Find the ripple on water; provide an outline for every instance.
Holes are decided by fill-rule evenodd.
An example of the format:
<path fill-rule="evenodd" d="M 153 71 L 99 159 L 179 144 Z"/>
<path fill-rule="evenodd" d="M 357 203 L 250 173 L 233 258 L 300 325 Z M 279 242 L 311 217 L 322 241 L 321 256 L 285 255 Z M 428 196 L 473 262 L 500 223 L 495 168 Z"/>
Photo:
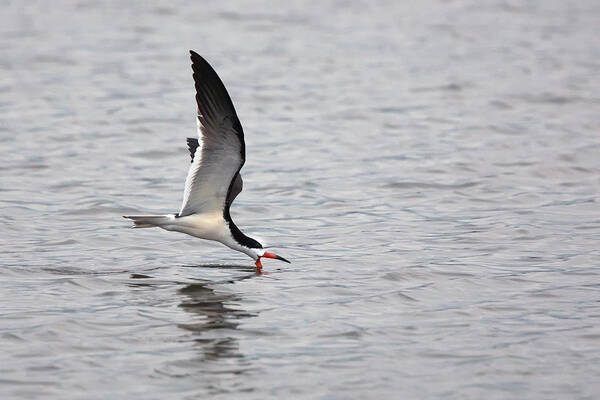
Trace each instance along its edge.
<path fill-rule="evenodd" d="M 385 7 L 366 7 L 358 3 L 324 2 L 307 7 L 287 3 L 276 8 L 259 0 L 250 13 L 240 4 L 192 3 L 142 7 L 126 2 L 112 9 L 93 3 L 7 5 L 2 13 L 0 100 L 0 314 L 0 397 L 5 398 L 136 398 L 263 398 L 325 399 L 334 398 L 597 398 L 600 391 L 598 273 L 600 222 L 597 209 L 599 158 L 597 72 L 597 23 L 600 10 L 595 2 L 544 1 L 544 8 L 528 2 L 387 3 Z M 164 213 L 177 211 L 190 159 L 184 138 L 196 135 L 194 96 L 187 49 L 198 49 L 217 68 L 234 101 L 247 138 L 244 188 L 231 209 L 238 227 L 292 261 L 290 265 L 267 259 L 258 275 L 251 260 L 223 246 L 156 229 L 133 230 L 120 216 L 140 212 Z"/>

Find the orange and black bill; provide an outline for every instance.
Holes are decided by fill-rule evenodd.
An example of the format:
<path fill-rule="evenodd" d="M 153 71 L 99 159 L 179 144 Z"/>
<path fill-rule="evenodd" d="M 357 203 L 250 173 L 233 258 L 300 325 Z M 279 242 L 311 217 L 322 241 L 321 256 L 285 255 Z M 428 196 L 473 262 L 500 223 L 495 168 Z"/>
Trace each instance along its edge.
<path fill-rule="evenodd" d="M 265 252 L 262 257 L 263 257 L 280 260 L 288 263 L 292 263 L 291 262 L 284 258 L 273 253 Z"/>
<path fill-rule="evenodd" d="M 260 257 L 258 257 L 255 263 L 256 267 L 260 269 L 261 267 L 262 269 L 261 257 L 269 258 L 274 259 L 280 260 L 288 263 L 292 263 L 291 262 L 284 258 L 273 253 L 266 252 Z"/>

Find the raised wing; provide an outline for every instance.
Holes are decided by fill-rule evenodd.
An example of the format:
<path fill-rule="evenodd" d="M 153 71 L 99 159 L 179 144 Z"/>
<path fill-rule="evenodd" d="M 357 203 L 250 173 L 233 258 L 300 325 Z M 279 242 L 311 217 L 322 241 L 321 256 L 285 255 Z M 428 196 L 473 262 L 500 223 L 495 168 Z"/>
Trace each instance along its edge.
<path fill-rule="evenodd" d="M 239 172 L 245 161 L 245 148 L 243 131 L 232 102 L 221 80 L 211 66 L 197 53 L 190 51 L 192 63 L 193 74 L 196 90 L 196 99 L 198 107 L 198 126 L 199 138 L 197 146 L 192 150 L 195 144 L 188 141 L 192 155 L 192 163 L 186 179 L 183 202 L 179 216 L 184 216 L 196 213 L 215 212 L 220 212 L 229 207 L 234 198 L 241 192 L 242 182 Z"/>

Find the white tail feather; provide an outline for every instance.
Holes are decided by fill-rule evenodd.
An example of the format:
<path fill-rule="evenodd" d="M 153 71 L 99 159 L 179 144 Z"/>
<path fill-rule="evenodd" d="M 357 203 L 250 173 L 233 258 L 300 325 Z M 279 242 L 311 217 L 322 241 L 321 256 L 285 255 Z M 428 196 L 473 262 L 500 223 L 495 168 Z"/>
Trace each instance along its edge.
<path fill-rule="evenodd" d="M 124 218 L 132 220 L 135 224 L 131 228 L 143 228 L 160 227 L 166 224 L 172 220 L 173 216 L 171 215 L 164 215 L 160 216 L 123 216 Z"/>

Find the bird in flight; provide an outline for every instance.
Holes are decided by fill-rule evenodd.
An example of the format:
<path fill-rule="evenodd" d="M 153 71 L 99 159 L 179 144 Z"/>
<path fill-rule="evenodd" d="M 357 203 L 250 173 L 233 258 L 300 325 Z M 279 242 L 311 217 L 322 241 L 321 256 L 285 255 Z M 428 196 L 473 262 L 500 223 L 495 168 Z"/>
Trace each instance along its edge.
<path fill-rule="evenodd" d="M 133 228 L 144 228 L 159 227 L 166 230 L 180 232 L 203 239 L 218 241 L 234 250 L 244 253 L 253 259 L 257 268 L 262 270 L 261 257 L 270 258 L 290 262 L 274 253 L 266 252 L 258 241 L 243 234 L 232 220 L 230 213 L 231 204 L 242 189 L 243 184 L 240 171 L 245 161 L 245 146 L 243 130 L 227 90 L 218 75 L 205 59 L 193 51 L 190 51 L 196 92 L 198 133 L 200 139 L 188 138 L 187 142 L 192 161 L 186 180 L 182 205 L 179 213 L 156 216 L 123 216 L 135 222 Z"/>

